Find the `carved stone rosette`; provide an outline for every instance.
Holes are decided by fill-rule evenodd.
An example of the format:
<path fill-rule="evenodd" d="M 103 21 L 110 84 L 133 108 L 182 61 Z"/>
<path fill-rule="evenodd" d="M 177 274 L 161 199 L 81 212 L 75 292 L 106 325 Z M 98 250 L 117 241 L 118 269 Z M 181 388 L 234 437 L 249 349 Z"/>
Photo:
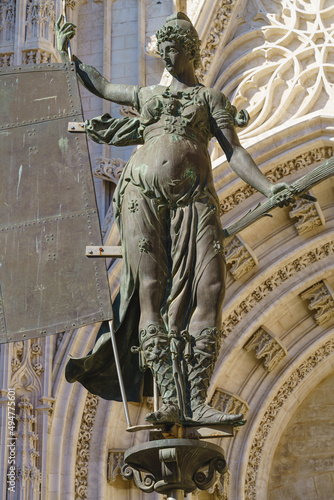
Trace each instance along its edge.
<path fill-rule="evenodd" d="M 25 51 L 22 54 L 22 63 L 25 64 L 33 64 L 48 63 L 53 62 L 52 54 L 49 53 L 45 51 L 38 49 L 33 49 L 35 50 Z"/>
<path fill-rule="evenodd" d="M 326 280 L 322 280 L 314 285 L 310 288 L 305 291 L 300 295 L 302 299 L 310 301 L 308 307 L 311 310 L 317 310 L 314 318 L 317 324 L 321 325 L 333 318 L 334 318 L 334 297 L 332 292 Z"/>
<path fill-rule="evenodd" d="M 0 54 L 0 67 L 5 67 L 13 65 L 14 57 L 14 53 L 2 53 L 4 54 Z"/>
<path fill-rule="evenodd" d="M 256 359 L 263 359 L 264 363 L 264 367 L 270 372 L 275 368 L 281 359 L 287 355 L 287 350 L 277 338 L 268 330 L 262 325 L 253 335 L 247 343 L 245 344 L 244 349 L 248 352 L 254 349 Z"/>

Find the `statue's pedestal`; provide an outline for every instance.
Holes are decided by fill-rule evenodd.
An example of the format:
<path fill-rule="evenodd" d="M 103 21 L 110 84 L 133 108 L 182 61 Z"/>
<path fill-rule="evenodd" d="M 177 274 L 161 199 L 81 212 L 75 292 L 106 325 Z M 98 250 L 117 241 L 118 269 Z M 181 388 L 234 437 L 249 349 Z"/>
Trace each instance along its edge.
<path fill-rule="evenodd" d="M 204 490 L 210 488 L 215 481 L 216 471 L 223 475 L 227 469 L 223 450 L 218 446 L 209 442 L 196 439 L 184 439 L 173 438 L 152 441 L 135 446 L 126 451 L 124 458 L 125 464 L 122 471 L 123 476 L 128 479 L 133 479 L 138 487 L 143 491 L 149 493 L 155 491 L 162 494 L 166 494 L 170 498 L 179 498 L 182 491 L 186 494 L 192 492 L 198 488 Z"/>

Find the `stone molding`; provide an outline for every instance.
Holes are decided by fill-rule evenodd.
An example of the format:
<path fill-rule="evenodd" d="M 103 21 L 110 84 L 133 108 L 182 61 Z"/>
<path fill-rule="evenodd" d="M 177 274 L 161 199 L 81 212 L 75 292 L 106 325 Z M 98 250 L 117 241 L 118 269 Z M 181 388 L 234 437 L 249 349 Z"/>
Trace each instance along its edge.
<path fill-rule="evenodd" d="M 216 480 L 212 486 L 212 487 L 207 490 L 210 495 L 213 495 L 213 498 L 217 500 L 228 500 L 228 496 L 230 480 L 230 471 L 228 471 L 223 475 L 217 472 L 217 476 Z"/>
<path fill-rule="evenodd" d="M 42 381 L 41 376 L 45 370 L 42 364 L 42 347 L 41 345 L 42 339 L 33 339 L 31 340 L 13 342 L 13 356 L 11 361 L 12 375 L 11 384 L 14 389 L 23 388 L 25 392 L 30 392 L 37 395 L 42 393 Z"/>
<path fill-rule="evenodd" d="M 244 348 L 248 353 L 252 350 L 255 351 L 255 355 L 256 359 L 262 360 L 264 365 L 268 372 L 272 371 L 277 365 L 287 354 L 287 350 L 279 340 L 265 327 L 261 326 L 252 336 L 245 345 Z"/>
<path fill-rule="evenodd" d="M 14 42 L 15 31 L 15 27 L 16 9 L 15 0 L 8 0 L 6 1 L 2 1 L 0 5 L 0 46 L 3 45 L 9 44 Z"/>
<path fill-rule="evenodd" d="M 322 280 L 311 287 L 299 295 L 302 299 L 310 301 L 308 309 L 317 311 L 314 317 L 315 320 L 318 325 L 322 325 L 334 317 L 334 297 L 332 292 L 326 280 Z"/>
<path fill-rule="evenodd" d="M 107 480 L 109 484 L 113 484 L 116 480 L 117 476 L 120 475 L 125 481 L 125 479 L 121 474 L 121 470 L 124 464 L 124 455 L 125 451 L 123 450 L 110 450 L 108 451 L 107 474 Z"/>
<path fill-rule="evenodd" d="M 225 256 L 226 263 L 231 265 L 230 270 L 232 277 L 236 280 L 240 279 L 257 265 L 258 265 L 258 261 L 255 255 L 249 246 L 239 236 L 235 236 L 226 241 L 224 246 Z"/>
<path fill-rule="evenodd" d="M 273 182 L 277 182 L 294 173 L 316 163 L 320 163 L 332 157 L 334 152 L 332 146 L 316 148 L 299 155 L 295 158 L 279 164 L 274 168 L 265 173 L 266 177 Z M 245 185 L 237 189 L 230 195 L 220 201 L 220 212 L 222 216 L 227 213 L 239 205 L 253 194 L 257 192 L 254 188 L 245 184 Z"/>
<path fill-rule="evenodd" d="M 22 64 L 34 64 L 47 63 L 54 62 L 54 59 L 52 54 L 46 51 L 39 49 L 32 49 L 34 50 L 23 51 L 22 54 Z"/>
<path fill-rule="evenodd" d="M 334 254 L 334 241 L 330 241 L 324 244 L 323 244 L 286 264 L 279 270 L 270 276 L 246 296 L 223 321 L 222 327 L 224 339 L 228 337 L 246 315 L 265 297 L 283 283 L 312 264 L 321 261 Z"/>
<path fill-rule="evenodd" d="M 84 500 L 88 499 L 88 476 L 90 448 L 90 441 L 92 436 L 95 419 L 99 400 L 98 396 L 88 393 L 86 399 L 85 405 L 82 416 L 78 438 L 76 454 L 75 481 L 75 500 L 81 499 Z"/>
<path fill-rule="evenodd" d="M 40 39 L 48 40 L 51 43 L 54 31 L 54 25 L 56 20 L 55 3 L 53 0 L 28 0 L 26 7 L 25 34 L 25 41 Z"/>
<path fill-rule="evenodd" d="M 220 388 L 217 388 L 211 400 L 211 405 L 215 408 L 225 413 L 234 414 L 240 414 L 240 413 L 244 415 L 248 412 L 249 408 L 248 404 L 243 400 L 237 396 L 231 393 Z"/>
<path fill-rule="evenodd" d="M 295 224 L 296 229 L 301 236 L 319 226 L 324 225 L 325 221 L 321 208 L 318 202 L 313 202 L 302 198 L 294 200 L 296 201 L 290 205 L 291 209 L 288 215 L 292 218 L 298 218 L 298 220 Z"/>
<path fill-rule="evenodd" d="M 331 339 L 321 346 L 296 368 L 276 393 L 267 408 L 261 421 L 257 427 L 250 449 L 245 476 L 244 489 L 244 498 L 248 500 L 257 500 L 257 493 L 256 484 L 261 462 L 261 456 L 264 445 L 270 436 L 270 432 L 278 415 L 291 395 L 304 380 L 314 370 L 329 356 L 334 352 L 334 339 Z"/>
<path fill-rule="evenodd" d="M 210 31 L 206 38 L 202 43 L 201 54 L 201 66 L 198 77 L 203 80 L 208 72 L 212 64 L 216 51 L 220 44 L 222 36 L 230 18 L 233 9 L 238 0 L 221 0 L 218 9 L 215 13 L 215 16 L 212 23 Z"/>
<path fill-rule="evenodd" d="M 29 398 L 23 395 L 18 403 L 17 428 L 16 437 L 17 459 L 17 489 L 24 494 L 19 497 L 23 500 L 34 500 L 40 497 L 38 493 L 41 483 L 41 473 L 37 466 L 36 462 L 39 456 L 37 449 L 38 436 L 36 432 L 36 419 L 33 406 Z"/>

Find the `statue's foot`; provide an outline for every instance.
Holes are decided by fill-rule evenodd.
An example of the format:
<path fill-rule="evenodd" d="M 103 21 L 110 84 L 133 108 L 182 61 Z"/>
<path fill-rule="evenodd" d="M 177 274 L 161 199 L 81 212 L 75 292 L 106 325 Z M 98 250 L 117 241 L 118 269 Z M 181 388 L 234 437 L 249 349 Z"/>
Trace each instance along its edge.
<path fill-rule="evenodd" d="M 227 424 L 237 426 L 244 425 L 246 421 L 244 419 L 242 414 L 231 414 L 222 412 L 212 407 L 207 404 L 202 404 L 193 409 L 192 421 L 204 424 L 207 423 Z"/>
<path fill-rule="evenodd" d="M 145 421 L 156 424 L 157 423 L 174 423 L 179 421 L 179 410 L 177 405 L 173 403 L 163 403 L 160 409 L 154 412 L 148 413 L 145 418 Z"/>

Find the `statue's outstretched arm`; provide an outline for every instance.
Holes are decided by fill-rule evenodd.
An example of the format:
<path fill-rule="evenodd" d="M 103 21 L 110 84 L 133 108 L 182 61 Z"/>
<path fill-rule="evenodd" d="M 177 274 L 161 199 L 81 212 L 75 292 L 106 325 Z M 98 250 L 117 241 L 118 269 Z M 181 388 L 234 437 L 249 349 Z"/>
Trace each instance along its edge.
<path fill-rule="evenodd" d="M 132 85 L 116 84 L 112 84 L 107 80 L 93 67 L 82 62 L 75 56 L 73 56 L 73 61 L 76 66 L 77 75 L 81 83 L 91 92 L 101 98 L 103 98 L 122 105 L 136 106 L 135 97 L 135 92 L 138 87 Z M 68 44 L 75 34 L 75 25 L 68 22 L 62 24 L 63 16 L 61 15 L 55 24 L 57 37 L 57 47 L 63 62 L 69 62 L 68 48 Z"/>
<path fill-rule="evenodd" d="M 290 189 L 288 184 L 282 183 L 272 184 L 261 171 L 257 166 L 250 155 L 241 145 L 236 132 L 234 128 L 226 128 L 222 130 L 216 128 L 216 136 L 225 153 L 231 167 L 234 172 L 243 180 L 267 197 L 271 197 L 278 192 L 284 189 Z"/>

